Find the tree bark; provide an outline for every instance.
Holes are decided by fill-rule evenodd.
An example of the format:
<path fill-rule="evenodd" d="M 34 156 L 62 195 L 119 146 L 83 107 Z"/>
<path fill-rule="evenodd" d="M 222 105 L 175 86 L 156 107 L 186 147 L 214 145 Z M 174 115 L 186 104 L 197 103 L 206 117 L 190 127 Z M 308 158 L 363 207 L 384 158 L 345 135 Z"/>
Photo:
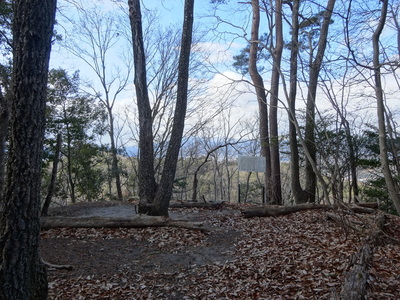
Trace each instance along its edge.
<path fill-rule="evenodd" d="M 7 164 L 7 170 L 6 189 L 2 203 L 4 210 L 0 220 L 0 299 L 14 300 L 29 299 L 36 300 L 47 299 L 47 281 L 45 269 L 40 260 L 39 251 L 40 219 L 40 196 L 41 156 L 43 147 L 47 81 L 51 44 L 56 7 L 56 0 L 14 0 L 13 5 L 13 60 L 12 101 L 10 119 L 10 141 Z"/>
<path fill-rule="evenodd" d="M 4 198 L 3 197 L 5 178 L 6 150 L 6 145 L 8 133 L 9 125 L 10 98 L 11 91 L 10 90 L 10 76 L 8 68 L 0 64 L 0 80 L 2 81 L 2 85 L 0 88 L 0 199 Z"/>
<path fill-rule="evenodd" d="M 5 178 L 5 172 L 6 150 L 6 144 L 8 132 L 9 110 L 9 105 L 7 97 L 3 94 L 0 89 L 0 199 L 4 198 L 3 197 L 3 193 Z"/>
<path fill-rule="evenodd" d="M 399 191 L 390 170 L 387 146 L 387 140 L 385 120 L 385 106 L 381 78 L 381 68 L 379 59 L 380 53 L 379 44 L 379 40 L 385 24 L 388 6 L 388 0 L 383 0 L 379 22 L 379 23 L 372 37 L 373 51 L 373 64 L 374 68 L 375 90 L 377 105 L 377 110 L 379 134 L 379 145 L 381 166 L 388 191 L 389 197 L 395 206 L 397 213 L 400 214 L 400 198 Z"/>
<path fill-rule="evenodd" d="M 269 136 L 268 113 L 267 98 L 263 80 L 257 69 L 257 62 L 259 39 L 260 11 L 259 0 L 251 0 L 253 18 L 252 19 L 249 59 L 249 71 L 256 93 L 259 111 L 259 129 L 260 133 L 261 155 L 266 159 L 265 182 L 265 190 L 267 203 L 271 201 L 272 196 L 271 183 L 271 157 Z"/>
<path fill-rule="evenodd" d="M 369 269 L 368 265 L 370 262 L 373 254 L 373 250 L 370 244 L 364 244 L 357 254 L 352 256 L 352 260 L 355 260 L 351 264 L 351 270 L 346 273 L 344 282 L 340 296 L 340 299 L 347 300 L 353 300 L 366 299 L 367 289 L 368 269 Z"/>
<path fill-rule="evenodd" d="M 134 62 L 134 81 L 139 119 L 139 168 L 138 172 L 140 204 L 139 207 L 139 213 L 144 213 L 148 212 L 148 208 L 152 203 L 154 199 L 157 185 L 155 180 L 154 163 L 153 135 L 152 122 L 152 114 L 147 87 L 146 70 L 146 62 L 142 29 L 142 20 L 140 4 L 140 0 L 129 0 L 128 2 L 133 44 Z"/>
<path fill-rule="evenodd" d="M 179 153 L 181 146 L 186 115 L 188 94 L 189 68 L 192 40 L 194 13 L 194 0 L 185 0 L 184 13 L 184 19 L 182 31 L 182 36 L 179 60 L 178 69 L 178 73 L 177 96 L 170 141 L 169 142 L 164 164 L 161 178 L 154 201 L 154 210 L 148 212 L 152 215 L 161 215 L 168 216 L 168 209 L 172 194 Z"/>
<path fill-rule="evenodd" d="M 316 200 L 316 189 L 317 177 L 314 170 L 315 166 L 317 149 L 315 143 L 315 121 L 316 99 L 316 95 L 320 70 L 322 64 L 327 43 L 328 31 L 331 20 L 332 13 L 335 5 L 336 0 L 329 0 L 325 11 L 324 18 L 319 37 L 317 53 L 315 58 L 309 66 L 310 70 L 308 89 L 306 109 L 306 115 L 305 138 L 306 146 L 310 155 L 306 160 L 306 178 L 305 189 L 308 195 L 308 201 L 314 203 Z"/>
<path fill-rule="evenodd" d="M 350 260 L 348 270 L 345 274 L 345 278 L 342 287 L 340 295 L 340 299 L 347 300 L 351 300 L 366 299 L 368 282 L 369 270 L 373 257 L 374 248 L 378 243 L 381 236 L 385 221 L 385 215 L 380 214 L 376 221 L 375 228 L 367 235 L 369 236 L 357 253 L 353 254 Z"/>

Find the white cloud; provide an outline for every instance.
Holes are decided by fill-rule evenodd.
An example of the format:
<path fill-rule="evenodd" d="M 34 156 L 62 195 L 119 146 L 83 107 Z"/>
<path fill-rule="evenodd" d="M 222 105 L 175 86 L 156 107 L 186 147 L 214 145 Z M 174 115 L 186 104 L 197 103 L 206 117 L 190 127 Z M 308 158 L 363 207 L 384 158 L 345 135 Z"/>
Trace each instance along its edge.
<path fill-rule="evenodd" d="M 211 42 L 201 42 L 196 44 L 193 50 L 198 53 L 200 53 L 203 60 L 211 64 L 233 64 L 233 56 L 237 54 L 242 47 L 243 46 L 237 43 L 226 44 Z"/>

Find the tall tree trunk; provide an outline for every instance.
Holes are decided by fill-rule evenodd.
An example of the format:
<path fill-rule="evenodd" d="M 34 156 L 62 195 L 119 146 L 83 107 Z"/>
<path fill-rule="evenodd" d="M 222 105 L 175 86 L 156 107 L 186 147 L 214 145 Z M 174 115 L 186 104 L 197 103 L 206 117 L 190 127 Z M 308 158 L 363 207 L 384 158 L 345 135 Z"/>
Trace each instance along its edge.
<path fill-rule="evenodd" d="M 309 66 L 309 81 L 307 98 L 306 111 L 305 142 L 310 155 L 306 160 L 306 178 L 305 189 L 308 194 L 308 201 L 314 203 L 316 199 L 316 189 L 317 177 L 313 166 L 316 162 L 316 157 L 317 151 L 315 143 L 315 121 L 316 99 L 316 95 L 318 83 L 318 79 L 325 52 L 327 41 L 329 25 L 330 25 L 332 13 L 335 5 L 336 0 L 329 0 L 325 12 L 319 38 L 317 52 L 315 58 Z M 313 159 L 313 162 L 309 161 Z"/>
<path fill-rule="evenodd" d="M 283 38 L 282 15 L 282 0 L 275 0 L 275 26 L 276 42 L 275 47 L 272 48 L 273 66 L 271 80 L 270 115 L 269 113 L 270 129 L 270 141 L 271 163 L 271 182 L 272 196 L 271 203 L 281 205 L 282 201 L 280 166 L 279 140 L 278 131 L 278 110 L 279 88 L 281 69 L 281 63 L 283 47 Z"/>
<path fill-rule="evenodd" d="M 289 130 L 290 152 L 290 166 L 291 186 L 294 202 L 298 204 L 307 202 L 308 198 L 301 186 L 300 179 L 300 168 L 296 123 L 296 107 L 297 83 L 297 72 L 298 68 L 297 65 L 298 57 L 299 19 L 299 0 L 294 0 L 292 8 L 292 29 L 290 65 L 290 87 L 288 104 L 289 116 Z"/>
<path fill-rule="evenodd" d="M 56 188 L 57 179 L 58 165 L 60 157 L 62 142 L 62 138 L 61 133 L 60 131 L 57 135 L 56 145 L 55 149 L 54 158 L 51 176 L 50 182 L 47 195 L 46 196 L 42 209 L 41 214 L 43 216 L 47 216 L 48 214 L 48 210 L 50 206 L 54 192 Z"/>
<path fill-rule="evenodd" d="M 186 115 L 188 93 L 189 67 L 192 40 L 194 13 L 194 0 L 185 0 L 184 13 L 184 19 L 182 31 L 182 36 L 179 61 L 178 70 L 177 96 L 172 129 L 171 133 L 171 137 L 169 142 L 162 174 L 159 186 L 154 201 L 154 208 L 153 215 L 168 215 L 168 208 L 172 196 L 173 186 L 177 166 L 177 162 L 181 145 Z"/>
<path fill-rule="evenodd" d="M 134 82 L 135 86 L 139 118 L 139 168 L 138 172 L 140 204 L 139 205 L 139 213 L 148 213 L 150 209 L 155 196 L 157 184 L 155 180 L 154 163 L 153 135 L 152 124 L 152 115 L 147 87 L 145 54 L 142 29 L 142 21 L 140 5 L 140 0 L 128 0 L 129 10 L 129 14 L 132 33 L 134 60 Z"/>
<path fill-rule="evenodd" d="M 259 41 L 260 11 L 259 0 L 251 0 L 253 18 L 252 19 L 249 61 L 249 71 L 256 93 L 259 111 L 259 129 L 260 133 L 261 155 L 266 159 L 265 184 L 266 202 L 270 202 L 272 197 L 271 178 L 271 157 L 269 136 L 268 115 L 267 99 L 263 79 L 259 73 L 257 67 L 257 57 Z"/>
<path fill-rule="evenodd" d="M 0 231 L 0 299 L 14 300 L 29 299 L 36 300 L 47 299 L 47 281 L 45 267 L 40 261 L 39 250 L 40 220 L 40 189 L 41 163 L 44 133 L 47 80 L 52 36 L 56 7 L 56 0 L 13 0 L 13 57 L 12 102 L 10 118 L 10 143 L 7 164 L 7 174 L 5 196 L 3 200 L 4 211 L 1 216 Z"/>
<path fill-rule="evenodd" d="M 374 68 L 375 90 L 377 105 L 377 110 L 379 134 L 379 142 L 380 156 L 382 171 L 384 176 L 390 199 L 394 204 L 397 212 L 400 214 L 400 200 L 399 191 L 397 188 L 389 166 L 389 160 L 388 156 L 386 132 L 385 117 L 385 108 L 381 78 L 381 67 L 379 59 L 380 53 L 379 44 L 379 40 L 385 24 L 388 6 L 388 0 L 383 0 L 379 22 L 378 26 L 374 32 L 372 39 L 373 47 L 373 64 Z"/>

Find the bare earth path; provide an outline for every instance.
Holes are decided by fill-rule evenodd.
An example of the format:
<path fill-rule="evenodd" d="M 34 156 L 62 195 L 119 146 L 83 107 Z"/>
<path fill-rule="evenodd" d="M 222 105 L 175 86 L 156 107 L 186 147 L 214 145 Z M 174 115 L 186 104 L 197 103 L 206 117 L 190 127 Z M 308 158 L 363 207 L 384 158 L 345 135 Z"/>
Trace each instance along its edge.
<path fill-rule="evenodd" d="M 52 264 L 72 266 L 72 270 L 48 269 L 50 299 L 329 299 L 333 290 L 340 291 L 342 280 L 351 254 L 356 252 L 363 239 L 358 233 L 352 232 L 327 219 L 323 211 L 301 212 L 282 217 L 243 219 L 237 206 L 231 205 L 219 210 L 201 209 L 171 209 L 170 218 L 203 222 L 213 230 L 208 233 L 179 228 L 57 229 L 43 231 L 41 243 L 42 258 Z M 394 241 L 400 241 L 400 222 L 398 218 L 390 218 L 390 239 L 375 251 L 369 287 L 369 299 L 400 299 L 398 288 L 400 281 L 400 245 Z M 127 217 L 135 214 L 134 205 L 124 202 L 94 202 L 75 205 L 51 210 L 51 214 L 75 217 L 102 216 L 113 217 Z"/>

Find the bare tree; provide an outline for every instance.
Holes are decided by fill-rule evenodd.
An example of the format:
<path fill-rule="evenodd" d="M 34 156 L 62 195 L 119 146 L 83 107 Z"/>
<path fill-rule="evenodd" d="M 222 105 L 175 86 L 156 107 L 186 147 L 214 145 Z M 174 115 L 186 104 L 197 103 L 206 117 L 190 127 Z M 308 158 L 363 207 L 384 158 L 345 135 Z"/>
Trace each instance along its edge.
<path fill-rule="evenodd" d="M 172 196 L 172 190 L 183 133 L 187 102 L 189 71 L 189 62 L 192 39 L 194 0 L 185 0 L 184 19 L 178 69 L 178 75 L 177 96 L 171 134 L 160 181 L 157 186 L 154 174 L 153 145 L 152 114 L 148 95 L 146 77 L 146 62 L 144 52 L 142 29 L 142 22 L 140 6 L 140 1 L 136 0 L 129 0 L 128 5 L 129 5 L 133 42 L 133 46 L 135 61 L 135 83 L 136 93 L 139 115 L 140 132 L 139 141 L 140 154 L 139 155 L 139 193 L 140 199 L 139 212 L 151 215 L 168 215 L 168 209 L 170 200 Z"/>
<path fill-rule="evenodd" d="M 305 189 L 308 195 L 308 202 L 316 202 L 316 190 L 317 176 L 314 170 L 315 168 L 313 165 L 316 161 L 317 148 L 315 142 L 315 122 L 316 100 L 316 96 L 321 66 L 324 59 L 325 50 L 327 45 L 328 30 L 331 23 L 331 19 L 336 0 L 329 0 L 323 14 L 323 20 L 320 32 L 317 51 L 314 58 L 310 54 L 309 77 L 307 97 L 306 117 L 305 138 L 306 146 L 311 156 L 306 161 L 306 176 Z"/>
<path fill-rule="evenodd" d="M 84 62 L 94 73 L 96 79 L 96 83 L 90 82 L 87 83 L 87 92 L 97 98 L 107 111 L 108 117 L 108 131 L 110 142 L 110 148 L 112 165 L 111 172 L 114 179 L 117 192 L 117 199 L 122 200 L 123 196 L 120 171 L 118 160 L 117 132 L 114 111 L 114 107 L 118 98 L 128 85 L 132 66 L 132 59 L 127 55 L 120 53 L 118 65 L 112 52 L 121 47 L 120 42 L 125 39 L 126 34 L 122 31 L 126 29 L 121 25 L 122 21 L 117 14 L 109 12 L 102 12 L 99 7 L 84 8 L 76 1 L 75 6 L 78 12 L 79 18 L 77 21 L 72 18 L 68 19 L 73 25 L 73 30 L 67 36 L 65 45 L 70 52 Z M 121 63 L 124 69 L 120 67 Z"/>
<path fill-rule="evenodd" d="M 7 165 L 6 188 L 4 196 L 1 200 L 2 211 L 0 229 L 0 298 L 13 300 L 26 299 L 47 299 L 47 282 L 45 266 L 41 262 L 39 254 L 40 220 L 40 195 L 41 163 L 44 135 L 47 81 L 51 44 L 56 8 L 56 0 L 35 0 L 31 1 L 15 0 L 13 4 L 13 62 L 12 101 L 10 123 L 11 129 Z"/>
<path fill-rule="evenodd" d="M 382 3 L 381 13 L 378 25 L 375 30 L 372 37 L 373 53 L 373 63 L 374 71 L 375 91 L 377 106 L 377 110 L 379 134 L 379 142 L 381 165 L 386 184 L 390 198 L 394 204 L 398 213 L 400 214 L 400 200 L 399 191 L 393 178 L 389 167 L 389 163 L 387 145 L 385 115 L 385 109 L 382 85 L 381 77 L 380 48 L 379 42 L 386 20 L 388 8 L 388 0 L 383 0 Z"/>

